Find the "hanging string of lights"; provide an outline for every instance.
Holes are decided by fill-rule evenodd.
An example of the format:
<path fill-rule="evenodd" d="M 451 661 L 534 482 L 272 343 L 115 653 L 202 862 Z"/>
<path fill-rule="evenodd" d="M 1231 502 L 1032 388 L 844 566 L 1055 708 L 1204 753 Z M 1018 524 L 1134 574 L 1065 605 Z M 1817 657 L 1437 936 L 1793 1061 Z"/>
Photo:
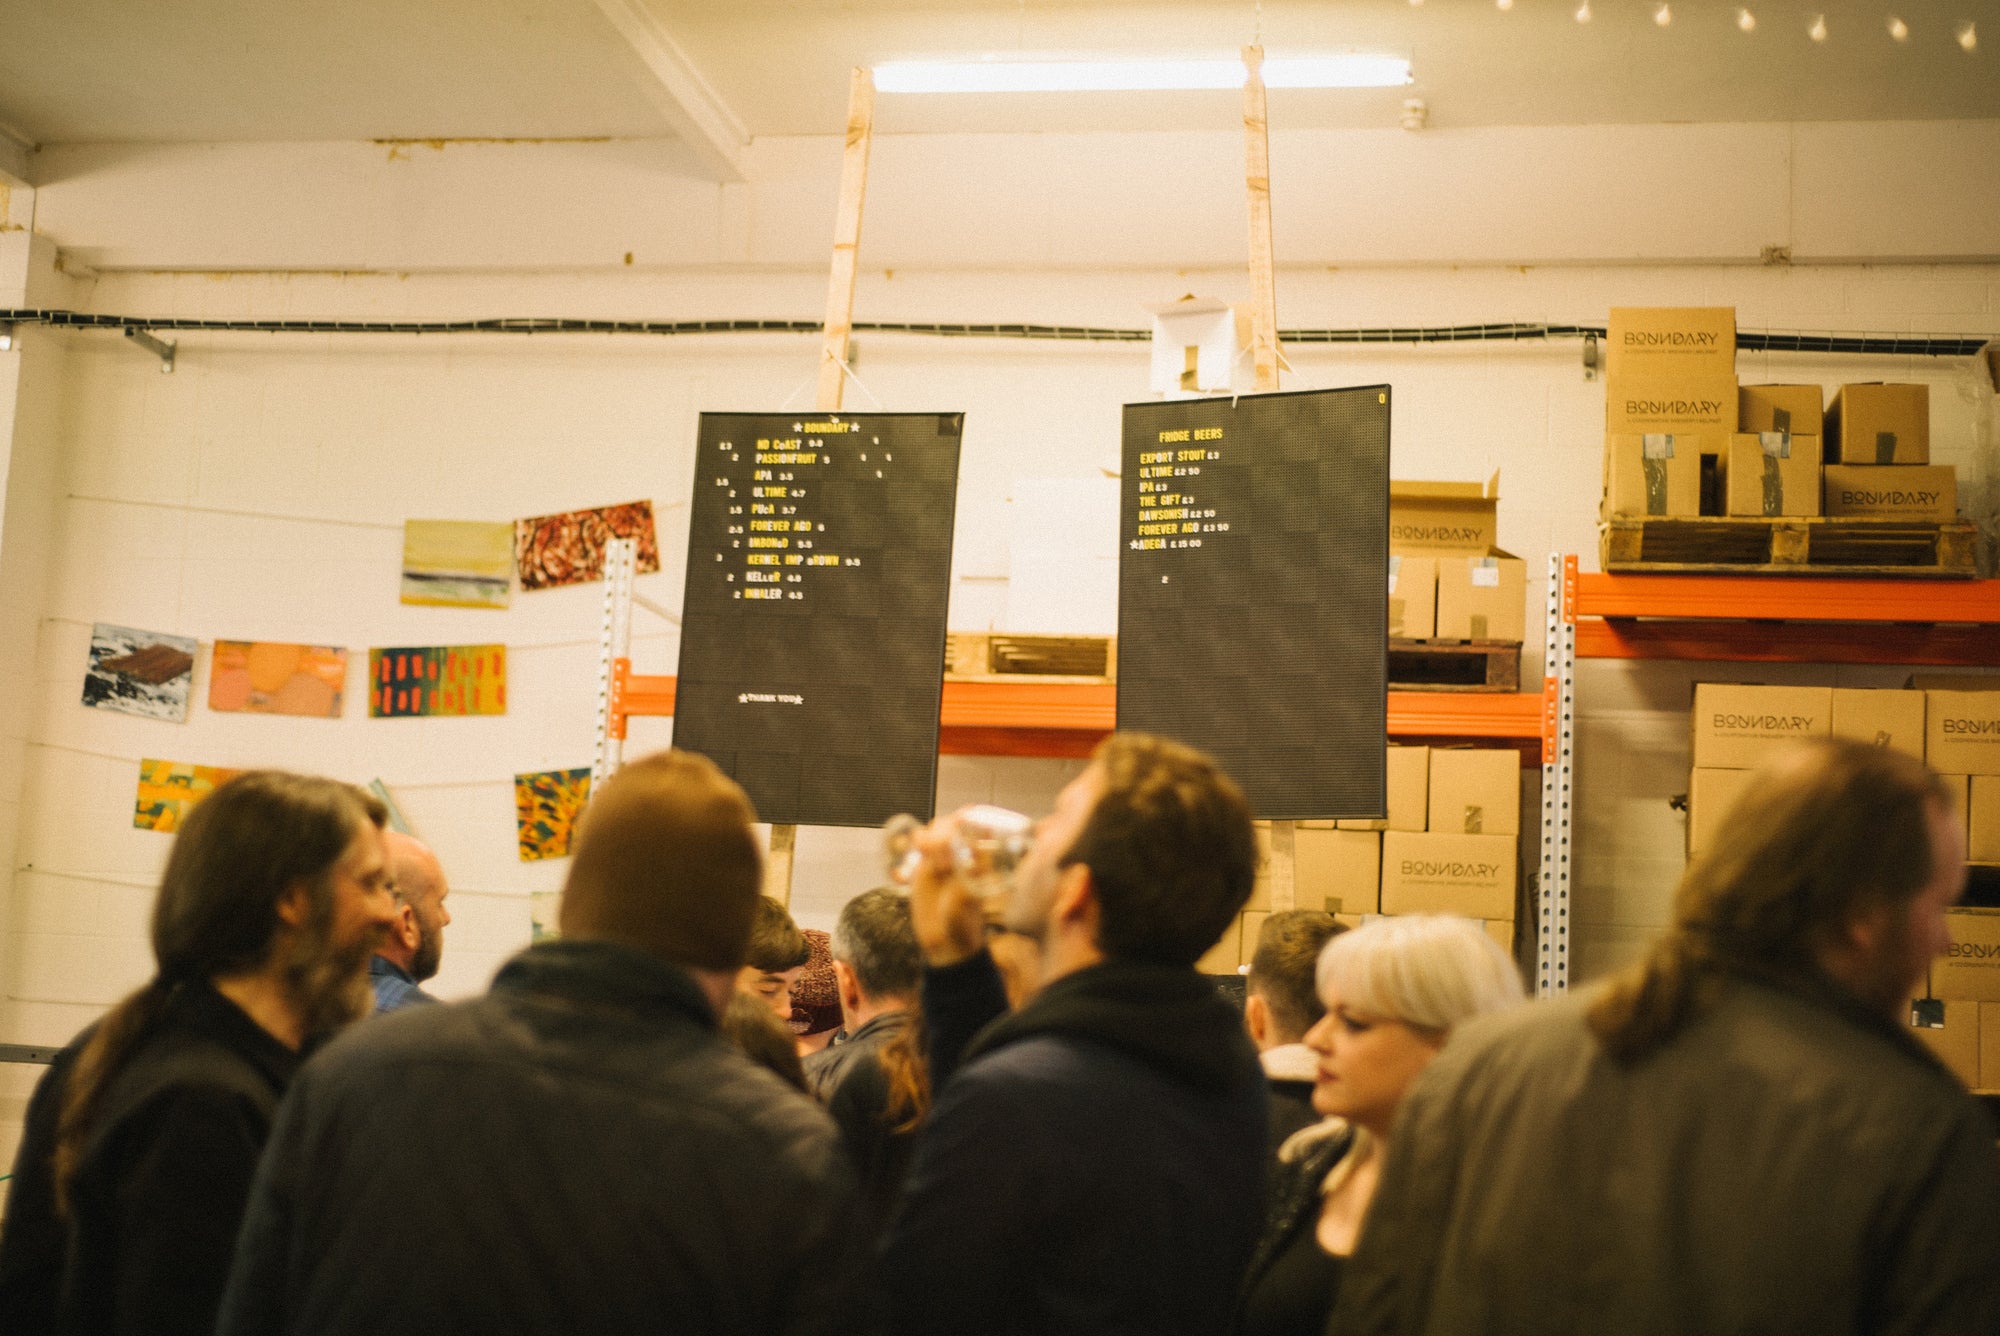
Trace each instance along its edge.
<path fill-rule="evenodd" d="M 1979 47 L 1976 21 L 1965 18 L 1951 28 L 1951 36 L 1958 46 L 1968 54 L 1975 53 Z M 1892 12 L 1884 15 L 1884 28 L 1888 37 L 1896 43 L 1908 43 L 1913 35 L 1909 24 L 1898 14 Z M 1805 30 L 1807 37 L 1816 44 L 1829 41 L 1831 30 L 1824 12 L 1813 12 Z M 1653 22 L 1662 29 L 1671 26 L 1676 18 L 1669 0 L 1642 0 L 1651 6 Z M 1758 30 L 1759 20 L 1751 8 L 1738 7 L 1734 17 L 1735 26 L 1748 35 Z M 1581 0 L 1572 13 L 1575 21 L 1581 24 L 1591 23 L 1597 14 L 1589 0 Z M 1502 12 L 1512 12 L 1516 7 L 1516 0 L 1494 0 L 1495 8 Z M 1426 0 L 1409 0 L 1411 7 L 1421 7 Z"/>

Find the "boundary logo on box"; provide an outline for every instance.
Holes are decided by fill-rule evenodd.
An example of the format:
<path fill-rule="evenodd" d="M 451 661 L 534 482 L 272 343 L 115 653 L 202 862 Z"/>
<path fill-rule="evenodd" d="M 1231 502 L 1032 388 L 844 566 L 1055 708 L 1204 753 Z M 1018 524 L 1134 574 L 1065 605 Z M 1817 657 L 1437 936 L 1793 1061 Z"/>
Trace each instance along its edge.
<path fill-rule="evenodd" d="M 1840 503 L 1845 506 L 1934 506 L 1940 501 L 1940 490 L 1868 489 L 1844 487 L 1840 489 Z"/>
<path fill-rule="evenodd" d="M 1949 960 L 1976 963 L 1984 963 L 2000 960 L 2000 944 L 1974 943 L 1960 943 L 1954 942 L 1946 949 L 1945 958 Z"/>
<path fill-rule="evenodd" d="M 1671 416 L 1676 417 L 1714 417 L 1720 414 L 1724 405 L 1720 399 L 1662 397 L 1658 398 L 1629 398 L 1625 400 L 1625 411 L 1629 417 Z"/>
<path fill-rule="evenodd" d="M 1748 732 L 1778 732 L 1783 733 L 1812 731 L 1816 721 L 1809 716 L 1752 715 L 1718 713 L 1713 716 L 1713 726 L 1719 732 L 1735 731 Z"/>
<path fill-rule="evenodd" d="M 1497 862 L 1472 862 L 1414 859 L 1404 859 L 1401 863 L 1401 874 L 1406 877 L 1465 879 L 1494 879 L 1498 874 L 1502 865 Z"/>
<path fill-rule="evenodd" d="M 1943 734 L 1957 736 L 2000 735 L 2000 719 L 1956 718 L 1945 717 L 1940 724 L 1940 729 Z"/>
<path fill-rule="evenodd" d="M 1656 330 L 1625 330 L 1623 336 L 1624 346 L 1637 348 L 1684 347 L 1691 346 L 1702 351 L 1712 350 L 1719 346 L 1720 335 L 1714 331 Z"/>

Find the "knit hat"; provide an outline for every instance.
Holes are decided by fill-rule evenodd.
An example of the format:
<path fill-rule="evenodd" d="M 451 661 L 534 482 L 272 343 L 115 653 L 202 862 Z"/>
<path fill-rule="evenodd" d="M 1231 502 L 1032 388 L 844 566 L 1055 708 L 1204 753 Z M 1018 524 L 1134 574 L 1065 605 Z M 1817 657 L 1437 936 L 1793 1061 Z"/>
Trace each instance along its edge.
<path fill-rule="evenodd" d="M 793 1004 L 788 1023 L 793 1033 L 802 1036 L 815 1036 L 839 1028 L 843 1022 L 828 933 L 815 929 L 801 929 L 811 953 L 803 972 L 792 986 Z"/>
<path fill-rule="evenodd" d="M 756 816 L 744 791 L 705 757 L 676 750 L 653 754 L 624 766 L 590 801 L 577 829 L 572 862 L 562 897 L 559 925 L 563 936 L 615 941 L 641 948 L 674 963 L 700 969 L 733 970 L 742 966 L 761 883 L 761 854 L 751 828 Z"/>

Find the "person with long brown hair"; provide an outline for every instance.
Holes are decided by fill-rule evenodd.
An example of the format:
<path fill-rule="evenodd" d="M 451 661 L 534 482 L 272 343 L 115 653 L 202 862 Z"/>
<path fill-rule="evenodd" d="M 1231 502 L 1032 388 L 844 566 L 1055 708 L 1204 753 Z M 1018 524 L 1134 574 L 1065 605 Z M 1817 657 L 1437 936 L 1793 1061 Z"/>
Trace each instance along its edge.
<path fill-rule="evenodd" d="M 1670 927 L 1630 970 L 1584 995 L 1467 1026 L 1419 1079 L 1403 1103 L 1366 1228 L 1344 1277 L 1331 1331 L 1429 1336 L 1475 1330 L 1493 1336 L 1756 1332 L 1769 1336 L 2000 1331 L 2000 1168 L 1991 1121 L 1910 1030 L 1903 1012 L 1950 935 L 1945 913 L 1964 887 L 1965 832 L 1938 779 L 1907 754 L 1847 741 L 1822 741 L 1793 750 L 1758 774 L 1681 880 Z"/>
<path fill-rule="evenodd" d="M 855 1329 L 846 1308 L 853 1177 L 827 1112 L 718 1033 L 718 1015 L 736 1005 L 764 873 L 752 806 L 742 789 L 705 756 L 671 750 L 628 762 L 592 794 L 574 838 L 555 939 L 535 942 L 504 963 L 485 996 L 399 1012 L 353 1028 L 308 1063 L 285 1100 L 252 1191 L 217 1336 L 446 1336 L 450 1333 L 723 1333 L 824 1336 Z M 787 1030 L 767 1009 L 762 1033 L 796 1063 Z"/>
<path fill-rule="evenodd" d="M 6 1307 L 10 1329 L 90 1333 L 211 1333 L 254 1171 L 285 1088 L 311 1045 L 370 1009 L 366 964 L 392 919 L 379 801 L 344 783 L 272 771 L 252 771 L 223 784 L 187 817 L 169 855 L 151 921 L 157 974 L 74 1041 L 45 1080 L 61 1082 L 43 1105 L 55 1113 L 23 1139 L 15 1171 L 35 1192 L 11 1198 L 0 1254 L 45 1256 L 46 1267 L 0 1267 L 23 1282 Z"/>

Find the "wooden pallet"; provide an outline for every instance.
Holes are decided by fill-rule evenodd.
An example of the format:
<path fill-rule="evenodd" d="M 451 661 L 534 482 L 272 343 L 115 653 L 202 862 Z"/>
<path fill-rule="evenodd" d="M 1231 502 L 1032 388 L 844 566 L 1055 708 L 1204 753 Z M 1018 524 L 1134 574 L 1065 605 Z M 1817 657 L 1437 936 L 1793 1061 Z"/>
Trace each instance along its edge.
<path fill-rule="evenodd" d="M 1022 635 L 998 633 L 952 632 L 948 637 L 944 669 L 947 679 L 963 681 L 995 680 L 1082 681 L 1116 681 L 1116 637 Z"/>
<path fill-rule="evenodd" d="M 1808 517 L 1706 517 L 1616 518 L 1600 523 L 1600 555 L 1604 571 L 1614 573 L 1701 573 L 1833 575 L 1968 578 L 1976 576 L 1976 527 L 1970 520 L 1925 523 L 1899 520 Z"/>
<path fill-rule="evenodd" d="M 1487 640 L 1390 639 L 1388 645 L 1388 684 L 1390 689 L 1453 692 L 1514 692 L 1519 689 L 1521 642 Z"/>

